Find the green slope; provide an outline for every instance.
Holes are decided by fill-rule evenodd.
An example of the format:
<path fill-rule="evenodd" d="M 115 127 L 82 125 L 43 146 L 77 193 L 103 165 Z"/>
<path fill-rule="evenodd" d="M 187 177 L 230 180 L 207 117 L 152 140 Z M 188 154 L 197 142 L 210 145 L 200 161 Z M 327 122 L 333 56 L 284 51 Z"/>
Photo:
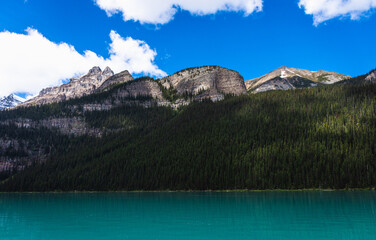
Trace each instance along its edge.
<path fill-rule="evenodd" d="M 60 190 L 64 191 L 79 190 L 165 190 L 276 189 L 329 188 L 363 188 L 376 186 L 376 85 L 336 85 L 323 87 L 291 91 L 278 91 L 246 96 L 230 97 L 218 103 L 206 102 L 194 103 L 177 112 L 167 108 L 157 108 L 145 109 L 137 107 L 124 107 L 115 109 L 109 112 L 96 112 L 86 116 L 86 121 L 93 125 L 104 127 L 117 126 L 125 121 L 133 123 L 132 127 L 100 138 L 86 137 L 65 139 L 53 153 L 50 159 L 42 164 L 36 164 L 2 182 L 0 191 L 49 191 Z"/>

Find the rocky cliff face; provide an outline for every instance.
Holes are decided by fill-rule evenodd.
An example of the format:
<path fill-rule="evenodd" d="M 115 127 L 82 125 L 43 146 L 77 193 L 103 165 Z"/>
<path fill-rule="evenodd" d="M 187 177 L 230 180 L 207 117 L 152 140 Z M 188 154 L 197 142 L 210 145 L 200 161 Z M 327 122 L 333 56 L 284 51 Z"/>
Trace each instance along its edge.
<path fill-rule="evenodd" d="M 159 80 L 163 87 L 167 89 L 174 89 L 180 95 L 193 95 L 195 100 L 199 100 L 209 98 L 214 101 L 222 100 L 225 94 L 231 94 L 238 95 L 247 93 L 243 77 L 238 72 L 223 68 L 214 66 L 207 66 L 205 67 L 191 68 L 179 72 L 165 78 Z"/>
<path fill-rule="evenodd" d="M 153 98 L 162 100 L 163 99 L 163 95 L 161 90 L 158 84 L 154 79 L 149 78 L 145 78 L 140 80 L 131 82 L 124 88 L 123 89 L 119 89 L 116 94 L 119 97 L 131 97 L 135 98 L 140 97 L 148 97 L 148 96 Z"/>
<path fill-rule="evenodd" d="M 115 75 L 114 75 L 112 71 L 110 72 L 113 74 L 109 74 L 110 76 L 107 80 L 103 82 L 103 83 L 97 90 L 97 92 L 108 90 L 111 86 L 113 86 L 127 82 L 134 80 L 133 76 L 126 70 L 127 71 L 124 71 Z"/>
<path fill-rule="evenodd" d="M 42 146 L 25 140 L 15 139 L 9 138 L 5 136 L 0 137 L 0 173 L 4 172 L 17 170 L 18 171 L 23 170 L 27 166 L 29 166 L 32 162 L 45 159 L 46 155 Z M 18 153 L 22 153 L 17 156 L 13 156 L 8 152 Z"/>
<path fill-rule="evenodd" d="M 43 89 L 38 96 L 20 105 L 21 106 L 28 106 L 45 104 L 54 102 L 58 102 L 74 98 L 78 98 L 92 93 L 110 78 L 114 75 L 113 71 L 108 67 L 103 71 L 98 67 L 93 67 L 86 75 L 76 78 L 71 79 L 68 83 L 58 87 L 50 88 Z"/>
<path fill-rule="evenodd" d="M 6 97 L 0 98 L 0 111 L 4 109 L 9 108 L 15 107 L 20 104 L 26 101 L 26 100 L 16 95 L 12 94 Z"/>
<path fill-rule="evenodd" d="M 365 80 L 368 82 L 375 83 L 376 83 L 376 70 L 373 71 L 367 76 Z"/>
<path fill-rule="evenodd" d="M 254 79 L 246 81 L 247 90 L 257 93 L 260 92 L 272 90 L 285 90 L 299 88 L 313 87 L 319 84 L 332 84 L 350 78 L 350 76 L 344 75 L 338 73 L 327 71 L 312 71 L 306 70 L 287 67 L 281 67 L 261 77 Z M 292 85 L 290 86 L 285 85 L 286 81 Z M 279 85 L 283 86 L 281 89 Z"/>
<path fill-rule="evenodd" d="M 281 77 L 276 77 L 261 84 L 252 92 L 257 93 L 275 90 L 287 90 L 296 88 L 286 79 L 281 78 L 279 78 Z"/>

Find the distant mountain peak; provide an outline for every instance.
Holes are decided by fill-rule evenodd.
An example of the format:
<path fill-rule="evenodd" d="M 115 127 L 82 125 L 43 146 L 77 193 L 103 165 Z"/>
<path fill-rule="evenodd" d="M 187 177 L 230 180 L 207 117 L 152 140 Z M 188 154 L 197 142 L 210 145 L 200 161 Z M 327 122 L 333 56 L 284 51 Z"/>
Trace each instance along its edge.
<path fill-rule="evenodd" d="M 297 88 L 303 88 L 308 87 L 317 86 L 317 84 L 332 84 L 350 78 L 350 76 L 345 75 L 334 72 L 321 70 L 319 71 L 312 71 L 283 66 L 265 75 L 258 78 L 253 79 L 246 81 L 247 90 L 256 92 L 274 90 L 280 90 L 295 89 L 290 87 L 291 84 Z M 292 83 L 287 85 L 286 81 L 280 81 L 281 79 L 286 80 Z M 283 88 L 279 86 L 280 84 Z"/>
<path fill-rule="evenodd" d="M 103 76 L 110 77 L 114 75 L 114 73 L 110 67 L 106 67 L 103 71 L 102 74 Z"/>
<path fill-rule="evenodd" d="M 60 86 L 47 88 L 42 90 L 38 96 L 24 103 L 22 106 L 38 105 L 43 104 L 62 101 L 74 98 L 77 98 L 94 93 L 105 81 L 114 76 L 114 72 L 108 67 L 102 72 L 101 67 L 96 66 L 91 68 L 86 75 L 81 76 L 73 78 L 67 83 Z"/>
<path fill-rule="evenodd" d="M 91 69 L 89 71 L 87 75 L 97 75 L 102 73 L 102 71 L 100 67 L 96 66 Z"/>
<path fill-rule="evenodd" d="M 27 100 L 14 94 L 10 94 L 10 95 L 6 97 L 0 98 L 0 110 L 2 110 L 7 108 L 11 108 L 16 106 L 26 101 Z"/>
<path fill-rule="evenodd" d="M 371 82 L 376 82 L 376 69 L 372 71 L 368 74 L 368 75 L 365 80 Z"/>

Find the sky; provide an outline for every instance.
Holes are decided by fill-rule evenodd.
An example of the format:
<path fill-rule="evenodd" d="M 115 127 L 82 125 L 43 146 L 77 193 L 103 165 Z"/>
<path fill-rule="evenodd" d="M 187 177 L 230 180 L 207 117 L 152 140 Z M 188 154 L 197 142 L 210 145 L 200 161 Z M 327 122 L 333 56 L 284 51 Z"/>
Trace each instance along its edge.
<path fill-rule="evenodd" d="M 286 66 L 311 70 L 329 70 L 353 76 L 363 75 L 376 67 L 376 49 L 375 45 L 376 33 L 376 0 L 26 0 L 0 0 L 0 97 L 15 93 L 23 95 L 37 95 L 42 88 L 58 85 L 70 78 L 86 73 L 92 66 L 111 67 L 116 73 L 127 69 L 135 76 L 149 75 L 157 78 L 172 74 L 185 68 L 208 65 L 217 65 L 238 71 L 247 80 L 261 76 L 281 66 Z"/>

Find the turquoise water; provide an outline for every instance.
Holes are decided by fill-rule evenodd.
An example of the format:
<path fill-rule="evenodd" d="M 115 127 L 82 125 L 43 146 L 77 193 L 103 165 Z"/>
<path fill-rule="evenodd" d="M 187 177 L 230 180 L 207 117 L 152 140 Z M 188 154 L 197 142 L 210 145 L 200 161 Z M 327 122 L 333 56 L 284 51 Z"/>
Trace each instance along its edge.
<path fill-rule="evenodd" d="M 47 194 L 0 194 L 0 240 L 17 239 L 59 240 L 88 239 L 92 240 L 101 239 L 140 239 L 144 240 L 155 239 L 165 240 L 174 239 L 204 239 L 208 240 L 229 239 L 287 239 L 291 240 L 300 239 L 376 239 L 376 192 L 370 191 L 358 192 L 265 192 L 211 193 L 113 193 Z"/>

